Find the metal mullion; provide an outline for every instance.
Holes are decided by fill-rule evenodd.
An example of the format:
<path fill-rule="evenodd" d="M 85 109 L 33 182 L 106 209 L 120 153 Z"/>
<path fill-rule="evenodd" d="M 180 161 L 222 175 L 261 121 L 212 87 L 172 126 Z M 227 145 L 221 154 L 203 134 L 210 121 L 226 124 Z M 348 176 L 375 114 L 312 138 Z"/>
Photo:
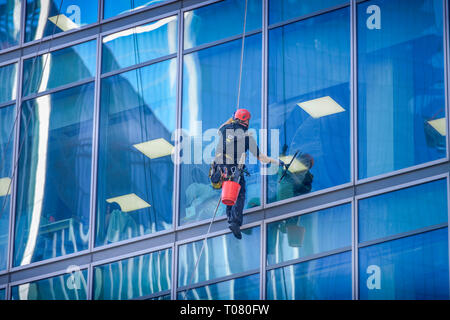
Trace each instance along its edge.
<path fill-rule="evenodd" d="M 170 290 L 166 290 L 158 292 L 143 296 L 134 298 L 130 300 L 147 300 L 168 295 L 171 293 Z"/>
<path fill-rule="evenodd" d="M 173 261 L 172 268 L 172 275 L 171 294 L 171 300 L 177 300 L 177 295 L 178 275 L 178 262 L 179 264 L 178 249 L 179 245 L 177 245 L 174 241 L 173 246 L 173 254 L 172 261 Z"/>
<path fill-rule="evenodd" d="M 36 43 L 36 46 L 39 51 L 35 51 L 31 53 L 23 55 L 22 58 L 25 60 L 36 58 L 45 54 L 50 54 L 57 51 L 88 42 L 98 39 L 98 34 L 97 34 L 70 41 L 54 46 L 52 46 L 53 39 L 49 39 L 48 42 Z M 26 48 L 22 48 L 22 51 Z"/>
<path fill-rule="evenodd" d="M 9 223 L 8 252 L 7 265 L 8 273 L 13 267 L 15 224 L 15 216 L 17 192 L 17 184 L 19 153 L 21 118 L 22 91 L 23 81 L 23 58 L 19 58 L 17 71 L 18 73 L 16 97 L 15 116 L 14 136 L 13 141 L 14 141 L 12 163 L 12 178 L 10 194 L 11 194 L 10 202 Z"/>
<path fill-rule="evenodd" d="M 446 107 L 445 105 L 446 133 L 446 159 L 449 160 L 449 145 L 450 145 L 449 141 L 450 135 L 448 134 L 450 126 L 449 125 L 449 110 L 450 100 L 449 96 L 450 92 L 449 83 L 449 72 L 450 72 L 449 68 L 450 64 L 449 53 L 450 48 L 449 45 L 449 21 L 448 23 L 449 16 L 447 2 L 447 0 L 442 0 L 443 16 L 443 42 L 444 64 L 444 71 L 445 93 L 445 99 Z"/>
<path fill-rule="evenodd" d="M 357 6 L 355 0 L 351 0 L 350 7 L 350 17 L 351 63 L 351 71 L 350 75 L 351 87 L 351 125 L 350 129 L 351 145 L 351 152 L 350 156 L 351 162 L 351 182 L 355 185 L 358 169 L 358 149 L 357 140 L 358 129 L 357 114 L 358 99 L 357 50 Z M 352 212 L 351 228 L 352 250 L 352 300 L 358 300 L 358 250 L 357 248 L 358 234 L 357 211 L 355 198 L 356 188 L 354 185 L 353 190 L 353 196 L 351 212 Z"/>
<path fill-rule="evenodd" d="M 206 49 L 220 45 L 242 39 L 243 34 L 241 32 L 240 34 L 232 36 L 222 39 L 214 41 L 204 44 L 196 46 L 195 47 L 183 50 L 183 55 L 187 55 L 188 54 Z M 262 28 L 259 28 L 254 30 L 246 32 L 246 38 L 256 35 L 262 32 Z"/>
<path fill-rule="evenodd" d="M 289 266 L 311 261 L 331 256 L 347 252 L 350 252 L 352 248 L 351 246 L 348 246 L 328 251 L 316 254 L 310 255 L 306 257 L 299 258 L 286 261 L 279 263 L 273 265 L 267 266 L 267 271 L 269 271 L 282 268 Z"/>
<path fill-rule="evenodd" d="M 87 299 L 85 300 L 93 300 L 93 293 L 94 289 L 93 282 L 93 269 L 92 264 L 88 264 L 90 265 L 87 268 L 87 277 L 88 275 L 87 284 Z"/>
<path fill-rule="evenodd" d="M 262 9 L 262 79 L 262 95 L 261 118 L 261 128 L 263 133 L 260 137 L 262 152 L 267 155 L 268 125 L 268 46 L 268 0 L 263 0 Z M 266 254 L 267 252 L 266 247 L 267 231 L 265 219 L 265 210 L 262 223 L 261 221 L 260 242 L 261 251 L 260 256 L 260 300 L 266 300 Z M 265 173 L 261 177 L 261 200 L 262 208 L 265 208 L 267 195 L 267 184 L 266 167 L 263 163 L 261 170 Z"/>
<path fill-rule="evenodd" d="M 148 66 L 172 59 L 177 57 L 177 53 L 173 53 L 173 54 L 168 55 L 154 59 L 144 62 L 127 67 L 101 74 L 102 79 L 116 75 L 131 71 Z"/>
<path fill-rule="evenodd" d="M 395 185 L 377 190 L 371 192 L 367 192 L 363 194 L 354 196 L 357 199 L 362 199 L 369 198 L 375 196 L 392 192 L 416 186 L 430 182 L 431 182 L 443 179 L 447 177 L 449 173 L 446 173 L 442 174 L 431 176 L 417 180 L 414 180 L 410 182 L 397 185 Z"/>
<path fill-rule="evenodd" d="M 92 77 L 81 80 L 67 84 L 59 86 L 55 88 L 48 89 L 48 90 L 37 93 L 32 94 L 22 98 L 22 102 L 23 102 L 35 99 L 44 96 L 56 93 L 57 92 L 62 91 L 90 83 L 95 81 L 96 77 L 94 77 L 96 76 Z"/>
<path fill-rule="evenodd" d="M 380 244 L 383 243 L 397 240 L 412 236 L 413 236 L 429 232 L 445 228 L 448 228 L 448 222 L 444 222 L 446 223 L 442 223 L 435 225 L 429 226 L 418 229 L 413 230 L 400 233 L 393 235 L 387 236 L 379 239 L 366 241 L 358 244 L 359 249 Z"/>
<path fill-rule="evenodd" d="M 182 12 L 184 15 L 184 12 L 189 11 L 190 11 L 204 7 L 220 2 L 224 1 L 222 0 L 209 0 L 196 4 L 183 8 L 182 7 Z"/>
<path fill-rule="evenodd" d="M 338 5 L 324 9 L 310 13 L 297 17 L 269 25 L 268 28 L 270 30 L 283 26 L 284 26 L 314 17 L 325 14 L 342 9 L 349 6 L 350 5 L 347 1 L 347 3 Z"/>
<path fill-rule="evenodd" d="M 99 134 L 100 112 L 101 77 L 102 53 L 101 36 L 97 34 L 96 53 L 96 66 L 94 102 L 93 116 L 92 137 L 91 168 L 91 184 L 90 189 L 91 193 L 90 202 L 89 236 L 89 242 L 88 246 L 89 252 L 92 253 L 95 245 L 96 211 L 97 189 L 97 185 L 98 179 L 97 175 L 98 169 L 98 156 Z M 94 288 L 93 279 L 93 267 L 92 265 L 93 255 L 91 253 L 90 260 L 91 262 L 88 269 L 88 300 L 93 300 L 93 292 Z"/>
<path fill-rule="evenodd" d="M 97 22 L 99 23 L 103 22 L 103 15 L 104 1 L 102 0 L 98 0 L 98 9 Z"/>
<path fill-rule="evenodd" d="M 3 108 L 5 108 L 16 104 L 16 99 L 13 99 L 15 100 L 11 100 L 3 103 L 0 103 L 0 109 Z"/>
<path fill-rule="evenodd" d="M 26 4 L 27 0 L 22 0 L 21 3 L 21 21 L 20 23 L 21 29 L 18 47 L 22 47 L 22 46 L 25 42 L 26 23 Z"/>
<path fill-rule="evenodd" d="M 171 4 L 175 3 L 180 0 L 166 0 L 166 2 L 154 4 L 146 7 L 135 10 L 132 9 L 131 11 L 122 13 L 112 17 L 104 19 L 104 13 L 103 15 L 104 8 L 104 4 L 102 7 L 101 18 L 100 22 L 103 23 L 110 23 L 119 20 L 125 19 L 137 14 L 141 14 L 146 12 L 150 12 L 157 8 L 170 5 Z"/>
<path fill-rule="evenodd" d="M 203 287 L 213 285 L 219 283 L 228 281 L 253 275 L 258 274 L 259 274 L 259 269 L 253 269 L 251 270 L 250 270 L 238 273 L 209 280 L 196 283 L 195 283 L 191 285 L 183 286 L 177 289 L 177 293 L 185 291 Z"/>

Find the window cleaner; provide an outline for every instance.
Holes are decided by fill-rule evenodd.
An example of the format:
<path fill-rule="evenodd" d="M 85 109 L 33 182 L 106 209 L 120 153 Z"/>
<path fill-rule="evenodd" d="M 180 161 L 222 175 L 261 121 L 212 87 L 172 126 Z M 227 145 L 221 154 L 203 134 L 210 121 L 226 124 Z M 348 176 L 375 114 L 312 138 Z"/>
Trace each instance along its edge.
<path fill-rule="evenodd" d="M 249 175 L 245 165 L 246 154 L 248 150 L 260 161 L 267 164 L 269 163 L 282 166 L 286 171 L 289 167 L 281 160 L 271 158 L 260 152 L 255 139 L 248 131 L 249 123 L 251 116 L 250 112 L 245 109 L 238 109 L 229 120 L 224 123 L 219 129 L 219 142 L 216 148 L 215 158 L 210 169 L 210 179 L 213 187 L 217 189 L 222 187 L 222 202 L 227 205 L 226 212 L 230 229 L 237 239 L 241 239 L 242 236 L 240 230 L 242 223 L 246 190 L 245 175 Z"/>

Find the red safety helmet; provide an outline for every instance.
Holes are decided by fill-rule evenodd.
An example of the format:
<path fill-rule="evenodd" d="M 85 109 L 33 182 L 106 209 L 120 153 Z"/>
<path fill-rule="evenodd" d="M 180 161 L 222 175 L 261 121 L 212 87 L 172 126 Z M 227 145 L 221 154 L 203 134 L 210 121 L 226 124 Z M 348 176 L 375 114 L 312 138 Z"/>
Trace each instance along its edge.
<path fill-rule="evenodd" d="M 238 109 L 234 114 L 233 118 L 234 120 L 238 120 L 245 125 L 248 126 L 251 115 L 249 111 L 245 109 Z"/>

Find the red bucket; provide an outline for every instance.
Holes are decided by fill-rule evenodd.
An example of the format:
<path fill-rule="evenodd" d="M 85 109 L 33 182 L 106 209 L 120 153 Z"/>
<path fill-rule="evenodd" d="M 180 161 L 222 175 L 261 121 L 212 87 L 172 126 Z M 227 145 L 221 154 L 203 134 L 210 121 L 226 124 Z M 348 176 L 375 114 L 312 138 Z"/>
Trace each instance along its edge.
<path fill-rule="evenodd" d="M 223 182 L 222 189 L 222 203 L 228 206 L 233 206 L 235 203 L 239 194 L 241 187 L 239 183 L 232 181 L 227 180 Z"/>

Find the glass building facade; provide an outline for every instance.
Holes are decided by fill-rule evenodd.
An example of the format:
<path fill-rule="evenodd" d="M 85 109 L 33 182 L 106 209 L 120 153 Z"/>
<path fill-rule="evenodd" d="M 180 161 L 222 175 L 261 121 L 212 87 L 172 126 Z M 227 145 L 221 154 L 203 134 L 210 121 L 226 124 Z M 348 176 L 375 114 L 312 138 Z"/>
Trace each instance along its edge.
<path fill-rule="evenodd" d="M 290 300 L 449 299 L 449 175 L 450 0 L 164 0 L 142 1 L 92 0 L 0 0 L 0 247 L 0 300 L 121 300 L 132 299 L 178 300 L 189 299 Z M 261 165 L 251 154 L 247 160 L 246 194 L 242 240 L 237 240 L 228 229 L 224 204 L 217 205 L 221 191 L 212 188 L 208 176 L 218 127 L 232 115 L 238 104 L 252 113 L 250 132 L 264 153 L 292 164 L 283 181 L 279 167 Z"/>

